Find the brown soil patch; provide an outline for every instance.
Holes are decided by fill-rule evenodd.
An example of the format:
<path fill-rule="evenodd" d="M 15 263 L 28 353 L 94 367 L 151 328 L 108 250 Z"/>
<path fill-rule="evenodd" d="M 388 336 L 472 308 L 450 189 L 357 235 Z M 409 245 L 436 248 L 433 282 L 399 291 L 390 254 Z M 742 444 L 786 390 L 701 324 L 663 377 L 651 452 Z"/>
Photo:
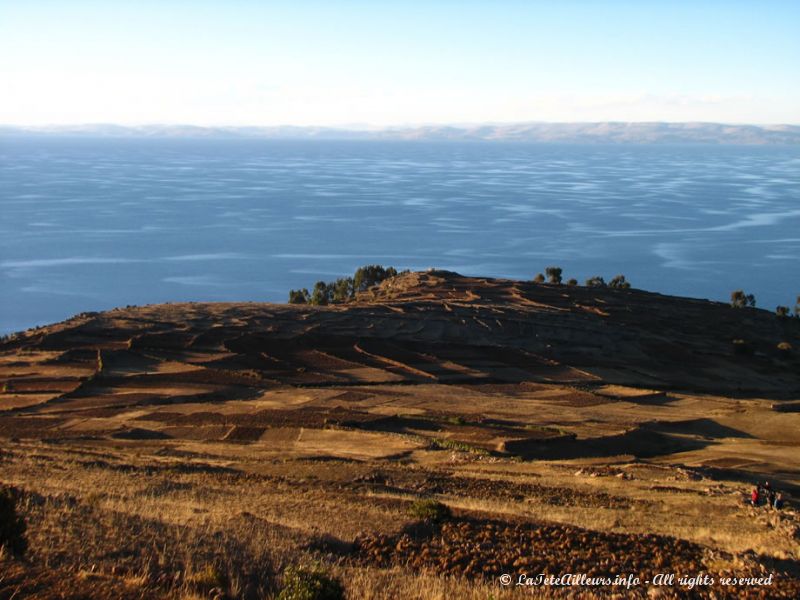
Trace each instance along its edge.
<path fill-rule="evenodd" d="M 223 440 L 235 442 L 249 442 L 259 440 L 264 433 L 266 429 L 265 427 L 244 426 L 235 426 L 224 436 Z"/>
<path fill-rule="evenodd" d="M 521 574 L 585 574 L 589 577 L 613 577 L 618 574 L 634 574 L 644 583 L 658 573 L 695 574 L 709 573 L 705 550 L 701 546 L 667 536 L 615 534 L 562 526 L 462 517 L 443 524 L 439 527 L 419 523 L 410 525 L 405 532 L 397 535 L 365 534 L 356 540 L 357 558 L 365 563 L 385 567 L 397 565 L 459 576 L 491 579 L 510 573 L 514 579 Z M 795 598 L 800 594 L 800 580 L 786 575 L 777 577 L 774 585 L 766 589 L 752 589 L 752 597 Z M 718 584 L 703 590 L 703 595 L 738 595 L 738 590 Z M 767 574 L 754 562 L 747 569 L 749 575 L 762 576 Z M 687 589 L 674 588 L 669 590 L 682 596 L 693 593 Z M 603 593 L 609 593 L 613 588 L 599 586 Z"/>

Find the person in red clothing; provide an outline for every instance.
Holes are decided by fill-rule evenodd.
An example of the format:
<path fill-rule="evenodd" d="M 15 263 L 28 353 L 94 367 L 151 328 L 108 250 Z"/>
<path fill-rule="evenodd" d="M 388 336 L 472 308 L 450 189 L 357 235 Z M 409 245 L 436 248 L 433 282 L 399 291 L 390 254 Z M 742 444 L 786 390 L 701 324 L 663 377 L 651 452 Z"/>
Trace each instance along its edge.
<path fill-rule="evenodd" d="M 758 506 L 760 498 L 760 494 L 759 489 L 760 488 L 756 487 L 752 490 L 751 495 L 751 503 L 753 507 Z"/>

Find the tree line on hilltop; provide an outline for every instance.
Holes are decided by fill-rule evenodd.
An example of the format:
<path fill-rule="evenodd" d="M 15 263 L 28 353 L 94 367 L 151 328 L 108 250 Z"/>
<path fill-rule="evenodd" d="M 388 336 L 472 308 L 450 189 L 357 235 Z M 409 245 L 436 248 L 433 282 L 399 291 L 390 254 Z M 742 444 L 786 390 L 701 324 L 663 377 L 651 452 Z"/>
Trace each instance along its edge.
<path fill-rule="evenodd" d="M 344 303 L 355 298 L 357 293 L 362 292 L 386 280 L 409 271 L 398 272 L 393 266 L 372 265 L 360 266 L 351 277 L 342 277 L 330 282 L 317 281 L 311 291 L 305 288 L 290 290 L 288 302 L 292 304 L 305 304 L 321 306 Z M 585 287 L 623 289 L 630 289 L 631 285 L 624 275 L 618 274 L 607 282 L 603 277 L 598 275 L 587 278 L 584 283 Z M 532 282 L 539 284 L 563 285 L 563 268 L 556 266 L 548 266 L 543 273 L 536 274 Z M 753 294 L 748 294 L 741 290 L 736 290 L 731 293 L 730 305 L 734 308 L 756 308 L 756 299 Z M 776 315 L 781 318 L 800 317 L 800 296 L 798 296 L 794 309 L 784 305 L 776 306 Z M 567 286 L 578 286 L 578 279 L 571 278 L 566 281 Z"/>
<path fill-rule="evenodd" d="M 307 304 L 320 306 L 343 303 L 353 299 L 358 292 L 363 292 L 385 280 L 396 276 L 399 272 L 393 267 L 384 267 L 380 265 L 366 265 L 357 269 L 352 277 L 342 277 L 331 282 L 317 281 L 311 292 L 307 289 L 290 290 L 288 302 L 292 304 Z"/>

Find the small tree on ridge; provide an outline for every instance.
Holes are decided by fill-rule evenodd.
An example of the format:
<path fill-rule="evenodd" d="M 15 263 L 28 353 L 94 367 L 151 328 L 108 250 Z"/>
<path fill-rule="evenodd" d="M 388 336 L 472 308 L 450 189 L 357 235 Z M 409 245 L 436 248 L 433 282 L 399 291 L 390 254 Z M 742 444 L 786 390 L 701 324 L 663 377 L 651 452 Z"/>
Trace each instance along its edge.
<path fill-rule="evenodd" d="M 741 308 L 750 307 L 754 308 L 756 305 L 756 300 L 754 294 L 747 294 L 742 290 L 736 290 L 731 293 L 731 306 L 734 308 Z"/>
<path fill-rule="evenodd" d="M 562 284 L 562 268 L 555 266 L 546 267 L 545 272 L 548 278 L 550 284 Z"/>
<path fill-rule="evenodd" d="M 620 274 L 612 278 L 608 283 L 609 287 L 621 289 L 629 289 L 631 286 L 629 282 L 627 281 L 625 276 Z"/>
<path fill-rule="evenodd" d="M 290 290 L 288 302 L 291 304 L 305 304 L 309 302 L 310 296 L 309 291 L 305 288 L 297 290 Z"/>
<path fill-rule="evenodd" d="M 595 276 L 586 280 L 585 283 L 586 287 L 606 287 L 606 284 L 604 278 L 600 276 Z"/>

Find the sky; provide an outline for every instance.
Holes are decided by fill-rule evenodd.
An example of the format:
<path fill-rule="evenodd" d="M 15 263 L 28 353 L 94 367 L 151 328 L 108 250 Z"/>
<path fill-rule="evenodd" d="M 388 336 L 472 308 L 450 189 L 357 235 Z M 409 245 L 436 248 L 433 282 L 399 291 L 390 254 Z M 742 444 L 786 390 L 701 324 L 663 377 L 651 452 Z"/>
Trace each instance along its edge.
<path fill-rule="evenodd" d="M 0 123 L 20 125 L 103 123 L 125 124 L 180 123 L 203 125 L 304 125 L 364 127 L 540 121 L 703 121 L 768 124 L 800 124 L 800 5 L 799 1 L 608 0 L 362 1 L 132 0 L 0 0 Z"/>

